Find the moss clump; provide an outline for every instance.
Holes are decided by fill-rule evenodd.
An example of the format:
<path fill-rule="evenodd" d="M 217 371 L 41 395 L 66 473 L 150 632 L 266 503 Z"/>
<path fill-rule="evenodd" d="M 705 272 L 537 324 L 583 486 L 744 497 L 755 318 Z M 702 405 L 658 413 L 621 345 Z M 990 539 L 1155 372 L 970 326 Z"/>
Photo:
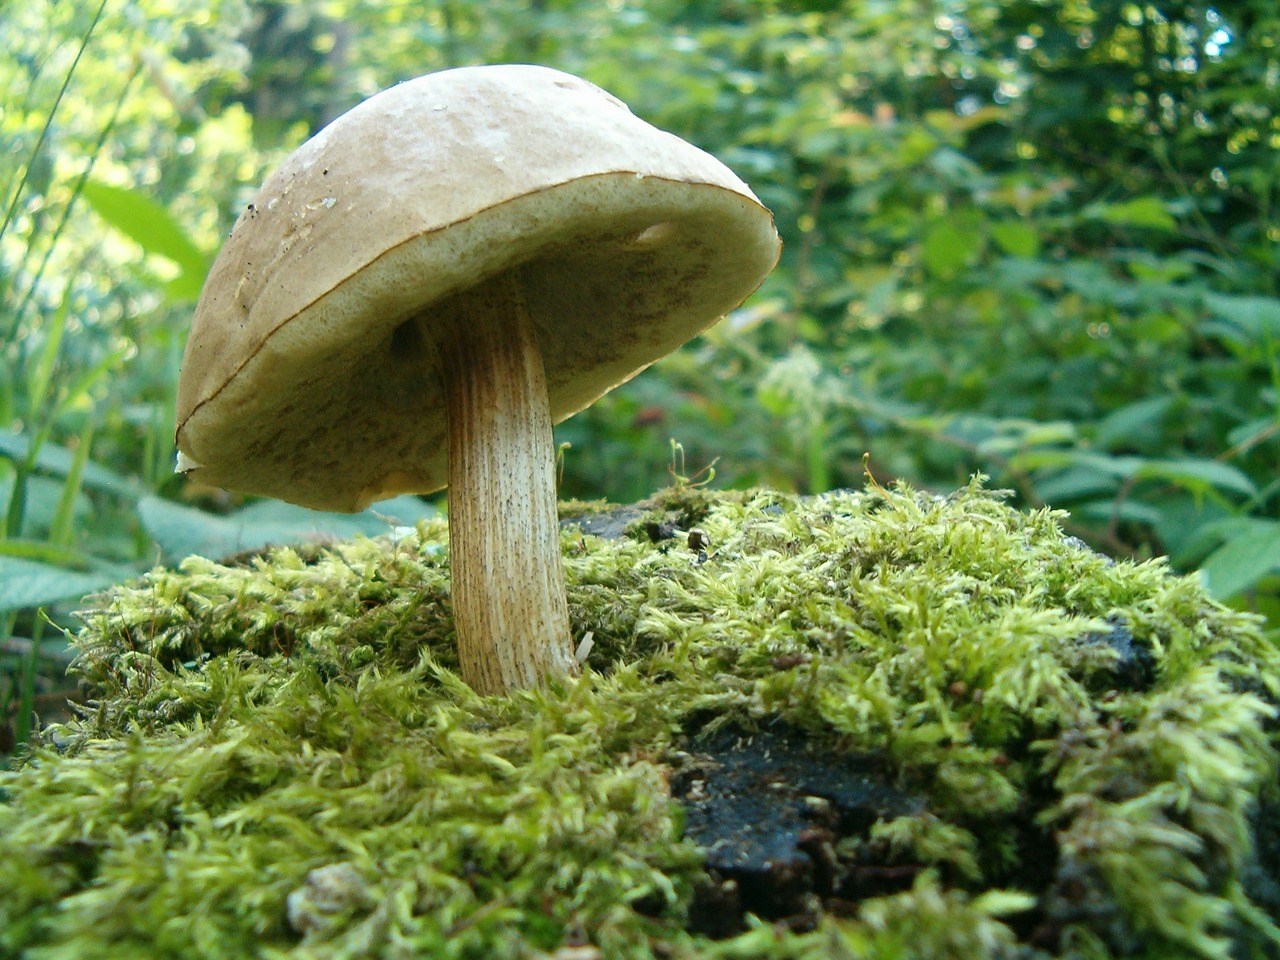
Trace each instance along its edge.
<path fill-rule="evenodd" d="M 455 678 L 444 526 L 425 523 L 414 537 L 343 543 L 306 556 L 285 548 L 236 567 L 196 558 L 104 597 L 85 617 L 77 665 L 94 698 L 79 719 L 46 732 L 43 745 L 0 784 L 0 954 L 36 957 L 537 957 L 572 947 L 577 957 L 1071 957 L 1276 955 L 1276 868 L 1260 823 L 1275 810 L 1277 755 L 1271 707 L 1280 692 L 1280 658 L 1251 619 L 1211 602 L 1196 583 L 1155 564 L 1114 563 L 1062 535 L 1052 512 L 1018 514 L 975 484 L 947 499 L 876 489 L 801 499 L 772 493 L 671 492 L 596 536 L 583 510 L 563 530 L 574 639 L 594 641 L 583 678 L 506 698 L 478 698 Z"/>

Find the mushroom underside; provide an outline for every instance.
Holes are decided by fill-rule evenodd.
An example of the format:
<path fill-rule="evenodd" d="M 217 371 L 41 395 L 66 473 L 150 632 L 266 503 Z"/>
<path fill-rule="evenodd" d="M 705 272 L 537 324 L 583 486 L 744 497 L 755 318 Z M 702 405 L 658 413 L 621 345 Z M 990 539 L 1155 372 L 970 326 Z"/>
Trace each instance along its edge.
<path fill-rule="evenodd" d="M 761 259 L 772 256 L 776 244 L 768 218 L 743 197 L 709 186 L 692 191 L 698 203 L 690 205 L 689 184 L 645 183 L 649 201 L 613 218 L 607 231 L 586 214 L 551 238 L 538 213 L 547 205 L 527 197 L 522 218 L 507 210 L 503 223 L 521 222 L 543 244 L 535 256 L 509 263 L 513 254 L 470 268 L 463 285 L 423 303 L 422 289 L 437 286 L 442 240 L 434 234 L 387 252 L 372 269 L 339 285 L 288 320 L 275 326 L 223 383 L 205 387 L 206 398 L 193 404 L 178 429 L 179 448 L 199 466 L 195 478 L 207 483 L 278 498 L 320 509 L 358 510 L 380 495 L 437 490 L 448 482 L 444 385 L 437 363 L 441 317 L 451 314 L 450 298 L 507 274 L 519 279 L 544 361 L 550 416 L 558 423 L 709 325 L 740 302 L 759 280 Z M 484 229 L 487 214 L 454 226 L 445 253 L 491 251 L 492 232 Z M 587 202 L 610 185 L 600 177 L 560 188 Z M 744 240 L 743 223 L 763 221 Z"/>

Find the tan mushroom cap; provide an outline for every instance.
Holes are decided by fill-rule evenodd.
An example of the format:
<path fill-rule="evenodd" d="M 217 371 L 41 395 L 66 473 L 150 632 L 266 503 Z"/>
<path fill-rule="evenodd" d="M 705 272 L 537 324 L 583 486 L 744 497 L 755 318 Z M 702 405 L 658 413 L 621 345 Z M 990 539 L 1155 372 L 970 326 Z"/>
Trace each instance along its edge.
<path fill-rule="evenodd" d="M 771 216 L 742 181 L 715 158 L 637 118 L 619 101 L 586 81 L 540 66 L 491 66 L 453 69 L 402 83 L 353 108 L 290 155 L 243 212 L 212 268 L 196 309 L 179 385 L 177 439 L 182 467 L 202 482 L 325 509 L 354 510 L 394 493 L 436 490 L 447 483 L 447 427 L 432 324 L 434 304 L 507 271 L 518 272 L 542 352 L 553 421 L 565 419 L 707 327 L 750 295 L 777 260 L 779 244 Z"/>

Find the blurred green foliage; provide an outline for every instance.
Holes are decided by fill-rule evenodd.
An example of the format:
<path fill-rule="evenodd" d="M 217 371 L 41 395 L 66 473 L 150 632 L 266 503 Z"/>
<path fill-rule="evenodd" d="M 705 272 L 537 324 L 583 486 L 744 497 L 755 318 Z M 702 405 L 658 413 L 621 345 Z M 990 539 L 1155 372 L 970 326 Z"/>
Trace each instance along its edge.
<path fill-rule="evenodd" d="M 6 53 L 0 60 L 0 515 L 0 634 L 39 640 L 34 604 L 62 600 L 185 548 L 183 539 L 151 528 L 157 497 L 206 512 L 228 512 L 239 503 L 213 491 L 188 489 L 171 473 L 173 397 L 187 321 L 204 269 L 233 218 L 271 166 L 327 120 L 390 83 L 439 68 L 479 62 L 535 61 L 585 76 L 626 100 L 637 114 L 717 154 L 746 179 L 773 210 L 786 244 L 782 264 L 755 297 L 709 333 L 561 427 L 564 495 L 633 500 L 670 481 L 670 437 L 680 441 L 691 473 L 715 461 L 718 483 L 813 491 L 860 483 L 863 470 L 947 489 L 982 471 L 1028 504 L 1069 508 L 1072 531 L 1115 556 L 1167 553 L 1182 569 L 1200 567 L 1218 596 L 1280 620 L 1280 161 L 1280 14 L 1272 0 L 1137 3 L 1105 0 L 575 0 L 273 3 L 241 0 L 104 0 L 100 5 L 34 1 L 0 7 Z M 66 588 L 22 593 L 20 576 Z M 298 520 L 267 516 L 264 535 Z"/>

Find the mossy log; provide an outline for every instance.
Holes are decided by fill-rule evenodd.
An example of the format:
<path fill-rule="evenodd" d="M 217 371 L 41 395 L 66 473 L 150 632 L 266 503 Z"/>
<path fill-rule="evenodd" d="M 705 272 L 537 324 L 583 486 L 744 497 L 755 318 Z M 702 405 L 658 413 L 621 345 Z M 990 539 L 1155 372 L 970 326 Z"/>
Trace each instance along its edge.
<path fill-rule="evenodd" d="M 1055 512 L 1018 513 L 976 483 L 947 498 L 879 488 L 804 498 L 763 491 L 717 494 L 684 486 L 634 507 L 567 506 L 561 536 L 574 641 L 589 649 L 581 676 L 506 697 L 480 697 L 457 679 L 444 522 L 399 537 L 281 549 L 223 564 L 195 557 L 100 598 L 84 615 L 76 664 L 90 700 L 75 720 L 49 729 L 19 768 L 0 777 L 0 955 L 85 960 L 110 957 L 261 958 L 972 958 L 1277 956 L 1280 910 L 1276 711 L 1280 657 L 1252 618 L 1211 601 L 1194 578 L 1173 575 L 1161 562 L 1114 562 L 1063 534 Z"/>

